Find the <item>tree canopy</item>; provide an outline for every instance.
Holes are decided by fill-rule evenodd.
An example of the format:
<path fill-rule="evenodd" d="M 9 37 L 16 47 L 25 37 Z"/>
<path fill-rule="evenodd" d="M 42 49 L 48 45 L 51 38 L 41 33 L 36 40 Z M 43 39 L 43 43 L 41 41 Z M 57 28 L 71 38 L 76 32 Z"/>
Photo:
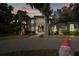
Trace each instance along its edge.
<path fill-rule="evenodd" d="M 10 12 L 14 9 L 13 8 L 12 6 L 7 4 L 8 3 L 0 3 L 0 23 L 6 23 L 7 24 L 8 23 L 9 24 L 13 16 L 14 15 Z"/>
<path fill-rule="evenodd" d="M 58 17 L 57 23 L 54 24 L 56 24 L 62 21 L 66 22 L 67 21 L 74 21 L 79 19 L 79 4 L 75 3 L 77 4 L 70 3 L 69 6 L 65 6 L 60 9 L 57 9 L 58 15 L 59 13 L 59 19 Z"/>
<path fill-rule="evenodd" d="M 51 12 L 50 4 L 48 3 L 29 3 L 29 5 L 33 8 L 35 8 L 39 10 L 43 15 L 47 15 L 47 16 L 51 15 L 52 11 Z"/>
<path fill-rule="evenodd" d="M 0 3 L 0 33 L 6 33 L 11 32 L 10 29 L 11 29 L 10 26 L 10 22 L 12 21 L 13 15 L 11 12 L 12 12 L 13 8 L 12 6 L 7 4 L 8 3 Z"/>

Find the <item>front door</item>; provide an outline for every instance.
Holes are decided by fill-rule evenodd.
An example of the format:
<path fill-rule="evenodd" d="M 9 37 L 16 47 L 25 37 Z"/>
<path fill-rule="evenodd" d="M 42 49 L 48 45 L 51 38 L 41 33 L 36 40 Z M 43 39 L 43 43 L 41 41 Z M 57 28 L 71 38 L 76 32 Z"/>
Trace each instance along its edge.
<path fill-rule="evenodd" d="M 44 32 L 44 26 L 43 25 L 39 25 L 38 28 L 38 32 Z"/>

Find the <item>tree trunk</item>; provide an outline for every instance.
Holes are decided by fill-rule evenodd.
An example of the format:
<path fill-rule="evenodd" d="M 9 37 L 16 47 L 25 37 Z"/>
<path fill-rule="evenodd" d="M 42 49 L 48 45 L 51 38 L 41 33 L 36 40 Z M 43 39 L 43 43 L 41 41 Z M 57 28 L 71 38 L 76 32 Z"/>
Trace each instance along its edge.
<path fill-rule="evenodd" d="M 48 20 L 48 16 L 45 16 L 45 35 L 48 36 L 48 28 L 49 30 L 48 26 L 48 22 L 49 24 Z"/>

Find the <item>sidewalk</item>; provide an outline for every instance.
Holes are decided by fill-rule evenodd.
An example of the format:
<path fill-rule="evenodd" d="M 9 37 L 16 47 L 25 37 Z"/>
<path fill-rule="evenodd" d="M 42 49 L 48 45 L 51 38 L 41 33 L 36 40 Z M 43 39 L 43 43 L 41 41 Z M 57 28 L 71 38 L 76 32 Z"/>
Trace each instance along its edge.
<path fill-rule="evenodd" d="M 39 38 L 40 37 L 45 33 L 41 32 L 43 33 L 39 33 L 35 35 L 30 36 L 29 38 Z"/>

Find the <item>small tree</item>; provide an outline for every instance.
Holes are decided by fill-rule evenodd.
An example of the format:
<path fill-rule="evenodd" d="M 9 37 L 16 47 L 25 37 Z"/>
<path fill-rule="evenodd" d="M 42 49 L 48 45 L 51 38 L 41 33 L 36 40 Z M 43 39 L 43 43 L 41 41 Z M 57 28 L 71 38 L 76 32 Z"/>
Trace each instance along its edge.
<path fill-rule="evenodd" d="M 29 25 L 28 21 L 30 21 L 30 17 L 28 16 L 26 11 L 18 10 L 18 11 L 14 18 L 16 22 L 18 21 L 17 25 L 18 23 L 19 25 L 17 26 L 21 27 L 19 28 L 25 30 L 25 26 L 29 27 Z M 22 23 L 24 20 L 26 23 L 24 26 Z M 22 27 L 22 25 L 23 25 L 23 26 Z M 28 32 L 28 29 L 27 30 Z"/>

